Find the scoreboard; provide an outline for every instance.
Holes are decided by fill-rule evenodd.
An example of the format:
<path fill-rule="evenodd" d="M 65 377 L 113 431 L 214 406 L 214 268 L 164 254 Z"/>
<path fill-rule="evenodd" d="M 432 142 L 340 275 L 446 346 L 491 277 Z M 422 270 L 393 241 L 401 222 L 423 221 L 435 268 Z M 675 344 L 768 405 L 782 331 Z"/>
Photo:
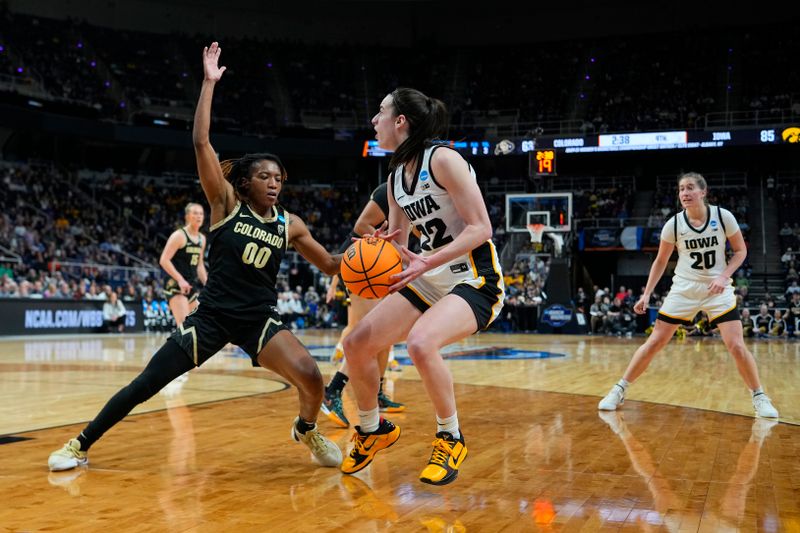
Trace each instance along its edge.
<path fill-rule="evenodd" d="M 797 142 L 792 140 L 798 134 L 793 134 L 797 127 L 776 128 L 707 131 L 699 130 L 689 130 L 603 134 L 598 135 L 574 137 L 544 137 L 536 140 L 536 149 L 551 148 L 568 153 L 610 152 L 685 149 L 714 148 L 738 146 L 776 145 Z"/>
<path fill-rule="evenodd" d="M 531 174 L 555 175 L 556 153 L 584 153 L 692 149 L 710 149 L 735 146 L 758 146 L 795 144 L 800 148 L 800 124 L 788 126 L 723 130 L 682 130 L 601 134 L 581 136 L 540 136 L 535 139 L 527 138 L 509 138 L 498 140 L 460 141 L 441 141 L 447 145 L 467 156 L 531 155 Z M 385 157 L 387 152 L 379 148 L 376 140 L 363 141 L 362 157 Z"/>

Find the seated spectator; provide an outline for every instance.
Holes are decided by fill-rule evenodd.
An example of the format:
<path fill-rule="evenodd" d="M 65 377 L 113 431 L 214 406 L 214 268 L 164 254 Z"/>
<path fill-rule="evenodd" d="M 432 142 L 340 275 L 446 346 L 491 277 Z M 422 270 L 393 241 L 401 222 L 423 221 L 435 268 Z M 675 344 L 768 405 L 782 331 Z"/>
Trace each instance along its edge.
<path fill-rule="evenodd" d="M 595 302 L 590 307 L 590 330 L 592 334 L 601 333 L 605 331 L 606 312 L 603 308 L 602 296 L 595 296 Z"/>
<path fill-rule="evenodd" d="M 791 295 L 788 304 L 788 309 L 784 318 L 786 322 L 786 328 L 787 336 L 792 337 L 800 337 L 800 293 L 796 292 Z"/>
<path fill-rule="evenodd" d="M 124 304 L 119 300 L 115 292 L 111 292 L 108 300 L 103 305 L 103 309 L 104 331 L 109 332 L 115 331 L 122 333 L 125 325 L 126 311 Z"/>
<path fill-rule="evenodd" d="M 625 335 L 630 337 L 636 329 L 636 322 L 635 317 L 630 308 L 623 305 L 617 305 L 618 299 L 615 299 L 612 309 L 619 308 L 619 312 L 609 312 L 608 319 L 610 332 L 620 336 Z"/>
<path fill-rule="evenodd" d="M 740 269 L 736 271 L 735 283 L 735 287 L 740 288 L 744 287 L 749 288 L 750 284 L 750 280 L 746 277 L 744 271 Z"/>
<path fill-rule="evenodd" d="M 586 314 L 587 311 L 588 297 L 583 288 L 584 287 L 578 287 L 576 296 L 575 297 L 575 302 L 576 310 L 581 313 Z"/>
<path fill-rule="evenodd" d="M 762 338 L 766 337 L 769 331 L 769 327 L 773 317 L 769 313 L 767 304 L 761 304 L 758 314 L 753 318 L 755 331 L 757 337 Z"/>
<path fill-rule="evenodd" d="M 704 311 L 700 311 L 695 317 L 693 325 L 686 327 L 686 332 L 687 336 L 711 336 L 713 335 L 709 320 L 707 315 Z"/>
<path fill-rule="evenodd" d="M 776 337 L 781 337 L 785 335 L 786 329 L 786 323 L 784 319 L 781 310 L 776 309 L 772 318 L 769 325 L 769 331 L 770 335 Z"/>
<path fill-rule="evenodd" d="M 741 311 L 740 319 L 742 323 L 744 337 L 753 337 L 755 334 L 754 329 L 755 327 L 753 319 L 750 315 L 749 309 L 745 307 Z"/>

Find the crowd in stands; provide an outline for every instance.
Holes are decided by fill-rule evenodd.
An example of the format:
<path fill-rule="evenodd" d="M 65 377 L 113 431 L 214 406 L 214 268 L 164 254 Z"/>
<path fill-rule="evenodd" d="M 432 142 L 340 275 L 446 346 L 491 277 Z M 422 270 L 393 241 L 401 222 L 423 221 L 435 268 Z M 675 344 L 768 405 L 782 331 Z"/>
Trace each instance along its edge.
<path fill-rule="evenodd" d="M 67 171 L 46 163 L 21 164 L 4 163 L 0 168 L 0 198 L 5 208 L 0 217 L 0 245 L 6 260 L 0 264 L 0 297 L 57 298 L 110 300 L 113 293 L 125 306 L 143 300 L 149 329 L 168 329 L 172 323 L 161 292 L 163 273 L 154 265 L 171 230 L 181 224 L 185 203 L 199 200 L 198 185 L 188 178 L 126 176 L 114 172 L 96 173 Z M 745 265 L 733 276 L 740 308 L 749 308 L 754 321 L 753 336 L 796 335 L 800 304 L 796 251 L 792 251 L 800 235 L 786 222 L 780 235 L 788 250 L 782 257 L 788 283 L 783 298 L 768 296 L 756 302 L 750 295 L 749 265 Z M 290 261 L 282 276 L 278 306 L 287 323 L 297 327 L 326 327 L 342 323 L 346 297 L 341 290 L 328 302 L 324 296 L 329 278 L 315 274 L 304 260 Z M 507 292 L 506 306 L 495 328 L 524 331 L 535 331 L 540 309 L 547 305 L 546 282 L 549 269 L 546 256 L 523 247 L 505 273 Z M 284 189 L 281 200 L 288 210 L 302 214 L 315 237 L 328 249 L 337 249 L 350 232 L 361 201 L 353 201 L 351 193 L 334 188 L 307 190 L 299 186 Z M 630 309 L 638 296 L 623 286 L 613 292 L 596 286 L 590 294 L 580 289 L 576 296 L 576 306 L 585 313 L 592 332 L 624 335 L 643 328 Z M 575 205 L 592 216 L 609 214 L 631 200 L 625 193 L 613 190 L 595 190 L 579 196 Z M 709 202 L 728 206 L 736 215 L 747 235 L 747 197 L 743 190 L 719 188 L 710 192 Z M 506 243 L 503 195 L 487 195 L 487 204 L 499 252 Z M 657 193 L 661 208 L 674 205 L 674 193 Z M 663 296 L 656 292 L 650 305 L 657 309 Z M 762 305 L 772 323 L 755 313 Z M 782 204 L 782 212 L 792 210 L 790 204 Z M 789 192 L 783 202 L 796 201 Z"/>
<path fill-rule="evenodd" d="M 793 108 L 800 114 L 800 102 L 794 100 L 799 80 L 790 60 L 799 38 L 790 27 L 761 27 L 734 32 L 723 30 L 537 43 L 514 56 L 514 69 L 496 60 L 509 54 L 508 46 L 413 48 L 320 44 L 237 37 L 225 38 L 226 89 L 215 97 L 215 117 L 236 131 L 259 135 L 276 135 L 284 128 L 303 124 L 305 114 L 330 114 L 329 129 L 365 129 L 383 95 L 397 86 L 414 86 L 443 99 L 451 107 L 454 135 L 483 134 L 487 121 L 501 117 L 523 124 L 577 122 L 582 133 L 703 127 L 705 113 L 740 110 L 759 110 L 777 117 Z M 0 73 L 38 87 L 47 97 L 78 103 L 100 117 L 131 121 L 140 113 L 170 111 L 189 121 L 201 80 L 199 52 L 212 36 L 167 35 L 98 27 L 76 20 L 54 20 L 0 10 Z M 350 117 L 337 125 L 335 115 Z"/>
<path fill-rule="evenodd" d="M 644 287 L 636 295 L 632 289 L 621 285 L 615 293 L 607 287 L 603 288 L 594 285 L 593 294 L 587 294 L 582 287 L 578 288 L 574 300 L 577 311 L 583 313 L 587 319 L 590 335 L 604 335 L 629 336 L 634 333 L 643 331 L 649 334 L 655 317 L 654 311 L 660 308 L 670 289 L 652 293 L 649 304 L 650 314 L 639 317 L 633 312 L 633 307 L 640 297 Z M 785 305 L 778 305 L 768 294 L 760 304 L 747 300 L 747 285 L 739 285 L 744 276 L 737 275 L 736 295 L 745 336 L 765 339 L 774 338 L 800 338 L 800 286 L 792 292 Z M 720 332 L 710 324 L 709 318 L 702 310 L 695 317 L 691 326 L 681 326 L 676 333 L 677 337 L 696 336 L 714 336 Z"/>
<path fill-rule="evenodd" d="M 609 187 L 607 188 L 598 188 L 591 190 L 584 190 L 580 189 L 573 191 L 573 219 L 609 219 L 626 220 L 632 215 L 632 204 L 635 192 L 632 188 Z"/>
<path fill-rule="evenodd" d="M 113 293 L 123 304 L 144 301 L 146 329 L 171 329 L 173 322 L 162 293 L 163 272 L 156 266 L 164 244 L 170 233 L 183 223 L 184 207 L 189 202 L 203 203 L 198 183 L 188 177 L 127 175 L 114 172 L 68 171 L 47 163 L 20 163 L 2 162 L 0 166 L 0 200 L 4 206 L 0 219 L 0 290 L 0 297 L 110 300 Z M 331 187 L 317 188 L 294 185 L 281 191 L 281 203 L 288 211 L 300 214 L 317 240 L 329 250 L 337 250 L 349 236 L 360 208 L 367 200 L 352 190 Z M 341 289 L 330 303 L 319 296 L 327 291 L 328 277 L 317 275 L 304 260 L 290 259 L 282 273 L 278 306 L 287 323 L 299 328 L 313 326 L 325 327 L 342 323 L 346 296 Z M 487 203 L 495 229 L 504 234 L 504 207 L 502 195 Z M 207 232 L 208 220 L 201 231 Z"/>

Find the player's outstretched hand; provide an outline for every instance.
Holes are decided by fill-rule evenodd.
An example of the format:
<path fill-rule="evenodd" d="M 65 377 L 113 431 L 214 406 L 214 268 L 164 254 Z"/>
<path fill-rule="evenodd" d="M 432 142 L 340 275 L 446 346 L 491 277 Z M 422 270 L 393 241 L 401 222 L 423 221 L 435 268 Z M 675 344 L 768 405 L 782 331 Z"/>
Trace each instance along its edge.
<path fill-rule="evenodd" d="M 219 67 L 218 63 L 221 51 L 218 42 L 214 42 L 208 47 L 204 47 L 203 54 L 204 80 L 216 82 L 220 80 L 227 67 Z"/>
<path fill-rule="evenodd" d="M 375 232 L 371 234 L 367 233 L 363 234 L 361 238 L 379 238 L 390 242 L 394 240 L 400 233 L 400 228 L 390 233 L 386 233 L 388 226 L 388 221 L 384 221 L 380 227 L 376 228 Z M 353 236 L 352 241 L 354 242 L 360 239 Z"/>

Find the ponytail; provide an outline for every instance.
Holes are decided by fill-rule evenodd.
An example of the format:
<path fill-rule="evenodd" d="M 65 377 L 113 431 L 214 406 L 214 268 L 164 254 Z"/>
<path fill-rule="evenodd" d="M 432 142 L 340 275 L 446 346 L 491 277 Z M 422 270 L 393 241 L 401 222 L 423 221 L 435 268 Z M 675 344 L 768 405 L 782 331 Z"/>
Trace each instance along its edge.
<path fill-rule="evenodd" d="M 448 113 L 445 105 L 441 100 L 429 97 L 417 90 L 408 88 L 397 88 L 391 95 L 396 116 L 404 115 L 409 125 L 409 135 L 395 151 L 391 158 L 389 166 L 390 171 L 394 171 L 398 166 L 410 162 L 422 152 L 425 148 L 446 135 L 448 127 Z"/>

